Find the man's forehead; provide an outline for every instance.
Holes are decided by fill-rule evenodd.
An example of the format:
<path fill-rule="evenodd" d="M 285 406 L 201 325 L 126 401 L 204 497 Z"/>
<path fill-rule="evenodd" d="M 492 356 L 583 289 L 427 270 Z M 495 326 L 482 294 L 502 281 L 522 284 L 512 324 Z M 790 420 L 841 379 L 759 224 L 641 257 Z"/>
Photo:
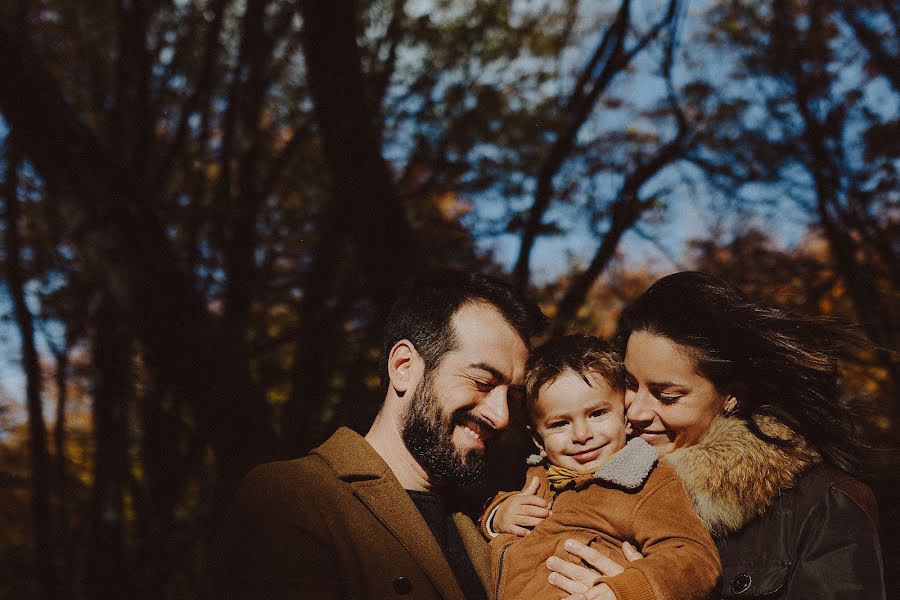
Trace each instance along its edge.
<path fill-rule="evenodd" d="M 489 303 L 474 301 L 461 306 L 453 315 L 451 319 L 451 324 L 461 343 L 464 338 L 473 339 L 484 337 L 508 336 L 516 339 L 525 345 L 518 332 L 497 307 Z"/>
<path fill-rule="evenodd" d="M 453 326 L 456 339 L 455 348 L 451 352 L 455 359 L 463 362 L 463 366 L 472 368 L 476 365 L 489 366 L 494 370 L 501 372 L 505 377 L 518 378 L 524 369 L 524 364 L 527 359 L 528 348 L 516 330 L 505 318 L 496 307 L 489 304 L 479 303 L 464 306 L 454 315 Z"/>

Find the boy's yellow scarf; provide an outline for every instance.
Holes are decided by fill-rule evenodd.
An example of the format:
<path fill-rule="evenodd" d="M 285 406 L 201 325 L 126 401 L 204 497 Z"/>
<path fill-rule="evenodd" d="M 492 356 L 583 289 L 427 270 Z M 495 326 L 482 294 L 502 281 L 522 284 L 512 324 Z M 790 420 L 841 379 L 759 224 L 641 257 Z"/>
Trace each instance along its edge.
<path fill-rule="evenodd" d="M 547 475 L 550 485 L 551 490 L 556 491 L 561 491 L 569 489 L 575 489 L 584 485 L 594 478 L 597 469 L 585 471 L 579 471 L 553 465 L 547 466 Z"/>

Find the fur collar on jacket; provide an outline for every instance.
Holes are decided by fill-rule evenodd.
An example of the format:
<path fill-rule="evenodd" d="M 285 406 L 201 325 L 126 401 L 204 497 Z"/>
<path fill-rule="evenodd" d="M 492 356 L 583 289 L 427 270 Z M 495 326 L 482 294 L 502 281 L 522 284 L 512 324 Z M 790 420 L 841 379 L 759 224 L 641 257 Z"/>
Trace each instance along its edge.
<path fill-rule="evenodd" d="M 792 487 L 798 475 L 821 460 L 817 451 L 806 443 L 804 439 L 774 418 L 757 416 L 755 421 L 759 429 L 768 436 L 786 440 L 790 444 L 781 446 L 763 441 L 752 433 L 743 420 L 733 417 L 721 417 L 714 421 L 709 431 L 696 445 L 673 452 L 666 457 L 667 462 L 674 466 L 684 483 L 705 526 L 713 534 L 724 535 L 740 529 L 751 519 L 762 514 L 773 504 L 779 493 Z"/>

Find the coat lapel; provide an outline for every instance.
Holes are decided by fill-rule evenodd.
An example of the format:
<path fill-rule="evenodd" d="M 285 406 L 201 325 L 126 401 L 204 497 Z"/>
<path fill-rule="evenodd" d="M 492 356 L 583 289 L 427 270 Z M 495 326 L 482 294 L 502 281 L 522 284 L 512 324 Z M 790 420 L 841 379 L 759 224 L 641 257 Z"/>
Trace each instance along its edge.
<path fill-rule="evenodd" d="M 386 463 L 360 435 L 346 428 L 341 428 L 324 444 L 315 450 L 335 471 L 338 476 L 350 482 L 354 494 L 409 552 L 422 568 L 442 597 L 451 600 L 464 600 L 463 593 L 450 566 L 427 524 L 406 491 L 401 486 Z M 482 580 L 482 565 L 478 564 L 475 569 Z M 470 547 L 467 539 L 463 537 L 466 548 Z"/>
<path fill-rule="evenodd" d="M 482 534 L 480 529 L 469 517 L 462 513 L 453 513 L 453 519 L 474 568 L 485 589 L 490 592 L 493 588 L 490 566 L 490 549 Z"/>
<path fill-rule="evenodd" d="M 442 596 L 448 599 L 463 598 L 462 591 L 451 568 L 444 557 L 443 552 L 432 535 L 427 524 L 410 498 L 395 479 L 386 477 L 375 482 L 355 483 L 355 494 L 369 509 L 373 514 L 404 546 L 420 565 Z"/>

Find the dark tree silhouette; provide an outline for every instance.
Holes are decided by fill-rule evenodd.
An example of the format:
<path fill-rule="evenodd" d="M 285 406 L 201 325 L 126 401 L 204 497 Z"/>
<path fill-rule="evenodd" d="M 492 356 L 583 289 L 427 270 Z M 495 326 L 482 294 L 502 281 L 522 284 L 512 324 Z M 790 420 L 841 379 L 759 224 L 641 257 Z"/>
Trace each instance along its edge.
<path fill-rule="evenodd" d="M 43 403 L 41 394 L 42 376 L 35 340 L 35 329 L 33 316 L 26 301 L 25 286 L 26 278 L 21 261 L 22 248 L 21 223 L 21 201 L 19 197 L 19 170 L 22 165 L 22 158 L 15 138 L 7 141 L 5 178 L 2 185 L 5 207 L 5 228 L 6 280 L 13 300 L 15 317 L 19 328 L 22 350 L 22 362 L 26 376 L 26 400 L 28 423 L 31 477 L 31 492 L 30 497 L 31 521 L 35 538 L 35 579 L 38 584 L 38 594 L 54 598 L 56 591 L 54 577 L 54 545 L 50 507 L 50 462 L 48 448 L 47 430 L 43 413 Z"/>

